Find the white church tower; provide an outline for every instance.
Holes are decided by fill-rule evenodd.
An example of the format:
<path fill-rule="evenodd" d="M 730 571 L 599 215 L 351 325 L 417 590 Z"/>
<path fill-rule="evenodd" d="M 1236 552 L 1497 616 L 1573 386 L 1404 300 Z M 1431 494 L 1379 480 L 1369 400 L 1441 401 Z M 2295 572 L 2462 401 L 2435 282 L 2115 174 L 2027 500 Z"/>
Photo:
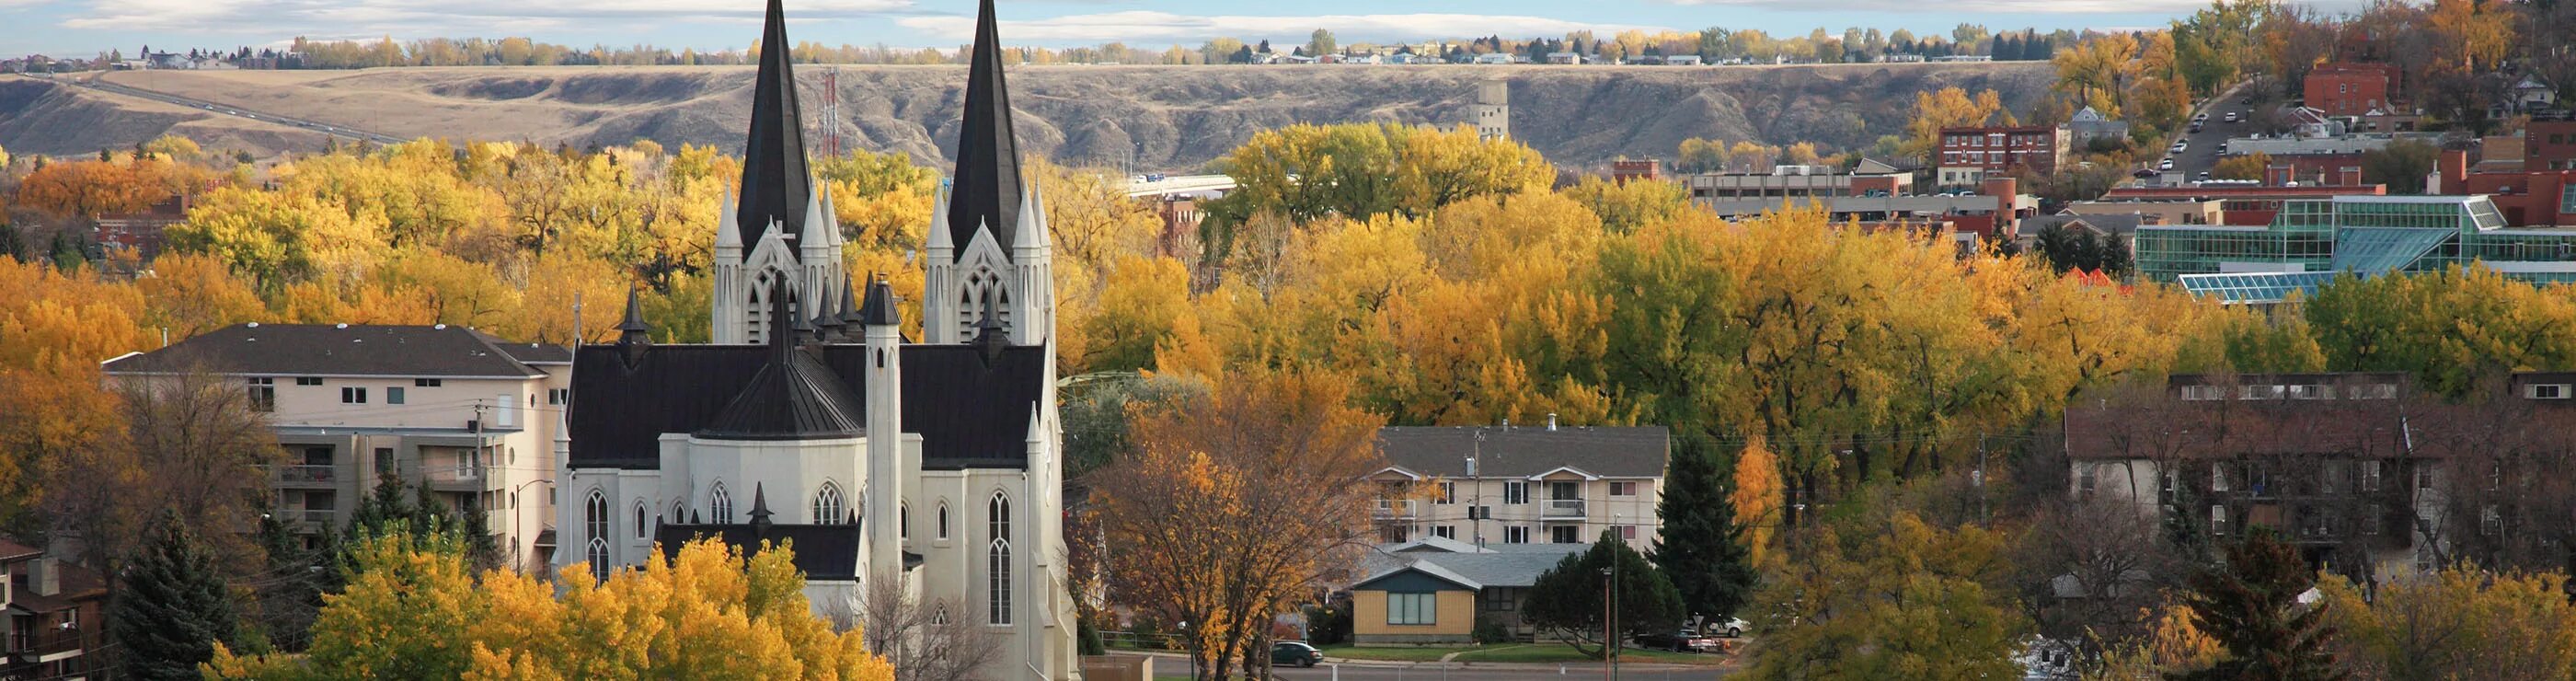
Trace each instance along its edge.
<path fill-rule="evenodd" d="M 842 271 L 841 233 L 827 190 L 818 190 L 809 171 L 802 141 L 802 127 L 791 62 L 792 53 L 781 28 L 764 34 L 739 196 L 727 194 L 713 253 L 712 342 L 719 344 L 761 344 L 767 341 L 772 283 L 784 281 L 801 310 L 841 310 L 856 302 L 843 299 L 853 284 Z"/>

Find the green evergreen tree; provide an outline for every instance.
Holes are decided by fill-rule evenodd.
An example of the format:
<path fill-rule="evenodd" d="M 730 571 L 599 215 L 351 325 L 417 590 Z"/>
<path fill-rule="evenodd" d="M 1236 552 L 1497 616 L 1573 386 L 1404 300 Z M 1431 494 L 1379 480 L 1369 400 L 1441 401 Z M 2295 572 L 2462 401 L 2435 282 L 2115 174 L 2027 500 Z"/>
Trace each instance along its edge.
<path fill-rule="evenodd" d="M 6 257 L 22 263 L 26 261 L 23 256 L 25 249 L 19 230 L 7 222 L 5 216 L 0 216 L 0 257 Z"/>
<path fill-rule="evenodd" d="M 2182 681 L 2218 681 L 2242 679 L 2267 679 L 2283 681 L 2333 681 L 2346 678 L 2325 646 L 2335 633 L 2324 622 L 2324 601 L 2303 605 L 2296 600 L 2315 585 L 2315 571 L 2269 528 L 2257 526 L 2248 531 L 2242 540 L 2223 547 L 2224 561 L 2198 569 L 2189 579 L 2190 591 L 2183 595 L 2200 630 L 2226 646 L 2227 658 L 2209 669 L 2172 677 Z"/>
<path fill-rule="evenodd" d="M 148 680 L 201 678 L 196 666 L 212 658 L 214 644 L 235 642 L 237 624 L 234 605 L 223 578 L 217 574 L 212 554 L 195 540 L 175 512 L 164 510 L 145 551 L 130 564 L 123 580 L 123 587 L 111 604 L 107 630 L 128 678 Z"/>
<path fill-rule="evenodd" d="M 1522 613 L 1525 620 L 1544 633 L 1564 641 L 1582 653 L 1599 659 L 1611 649 L 1605 642 L 1626 640 L 1638 632 L 1671 629 L 1686 616 L 1681 596 L 1670 579 L 1615 534 L 1606 530 L 1587 552 L 1567 556 L 1535 580 Z M 1613 579 L 1603 572 L 1615 566 L 1615 631 L 1605 632 L 1605 583 Z"/>
<path fill-rule="evenodd" d="M 1672 452 L 1666 485 L 1658 509 L 1664 527 L 1651 549 L 1651 558 L 1676 587 L 1688 614 L 1720 621 L 1736 613 L 1749 597 L 1757 576 L 1749 562 L 1751 556 L 1742 539 L 1742 528 L 1735 524 L 1727 481 L 1712 447 L 1701 437 L 1685 436 Z"/>
<path fill-rule="evenodd" d="M 463 535 L 470 564 L 478 571 L 496 569 L 503 565 L 500 549 L 490 529 L 488 514 L 481 504 L 469 501 L 464 506 L 455 525 Z"/>

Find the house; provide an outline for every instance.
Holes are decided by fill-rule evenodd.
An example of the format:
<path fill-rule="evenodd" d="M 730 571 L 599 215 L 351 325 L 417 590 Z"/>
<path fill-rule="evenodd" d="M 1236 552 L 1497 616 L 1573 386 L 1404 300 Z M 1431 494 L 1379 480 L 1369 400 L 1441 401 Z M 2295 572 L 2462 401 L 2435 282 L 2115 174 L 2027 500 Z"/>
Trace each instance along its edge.
<path fill-rule="evenodd" d="M 437 502 L 453 510 L 484 509 L 507 564 L 526 571 L 543 567 L 550 545 L 542 539 L 554 511 L 547 473 L 555 468 L 556 417 L 569 396 L 571 352 L 554 344 L 509 342 L 459 326 L 245 324 L 221 328 L 148 353 L 132 353 L 104 362 L 102 371 L 110 379 L 131 382 L 169 380 L 193 372 L 205 372 L 247 390 L 251 409 L 263 413 L 288 462 L 270 468 L 274 505 L 308 546 L 340 527 L 381 480 L 392 479 L 414 489 L 426 486 Z"/>
<path fill-rule="evenodd" d="M 1875 61 L 1881 63 L 1919 63 L 1927 61 L 1923 55 L 1906 53 L 1886 53 L 1878 56 Z"/>
<path fill-rule="evenodd" d="M 2016 243 L 2026 249 L 2034 246 L 2042 232 L 2051 227 L 2061 227 L 2080 230 L 2093 236 L 2110 238 L 2118 241 L 2125 247 L 2133 238 L 2143 216 L 2132 214 L 2077 215 L 2061 211 L 2060 214 L 2036 217 L 2020 222 L 2014 237 Z"/>
<path fill-rule="evenodd" d="M 1661 529 L 1657 509 L 1670 447 L 1670 432 L 1664 427 L 1560 427 L 1551 420 L 1545 427 L 1390 427 L 1379 430 L 1378 443 L 1390 464 L 1370 477 L 1385 490 L 1374 513 L 1384 542 L 1397 543 L 1434 536 L 1478 546 L 1540 543 L 1583 544 L 1610 530 L 1639 545 L 1653 541 Z"/>
<path fill-rule="evenodd" d="M 1550 52 L 1546 57 L 1546 63 L 1560 65 L 1575 65 L 1584 64 L 1590 61 L 1585 55 L 1568 51 Z"/>
<path fill-rule="evenodd" d="M 1663 64 L 1677 66 L 1696 66 L 1703 65 L 1702 57 L 1698 55 L 1668 55 L 1663 57 Z"/>
<path fill-rule="evenodd" d="M 2564 569 L 2570 499 L 2562 465 L 2576 450 L 2566 435 L 2576 422 L 2576 374 L 2523 372 L 2505 376 L 2475 399 L 2453 400 L 2420 393 L 2409 373 L 2173 375 L 2159 391 L 2099 395 L 2069 407 L 2064 426 L 2071 497 L 2129 505 L 2186 541 L 2220 541 L 2258 525 L 2274 528 L 2312 565 L 2371 582 L 2469 558 L 2483 564 L 2537 563 Z"/>
<path fill-rule="evenodd" d="M 1076 676 L 1076 620 L 1066 557 L 1051 235 L 1037 176 L 1022 171 L 993 0 L 980 3 L 950 179 L 930 204 L 920 258 L 924 295 L 917 306 L 899 305 L 888 280 L 844 271 L 838 219 L 810 170 L 782 10 L 775 0 L 768 7 L 739 188 L 721 204 L 712 250 L 711 345 L 656 345 L 634 304 L 616 342 L 578 348 L 557 481 L 567 549 L 555 561 L 559 569 L 585 563 L 594 574 L 657 561 L 692 539 L 713 539 L 750 554 L 777 540 L 792 540 L 808 603 L 822 615 L 856 617 L 869 590 L 884 588 L 974 627 L 995 675 L 1062 680 Z M 904 333 L 906 315 L 919 315 L 917 341 Z"/>
<path fill-rule="evenodd" d="M 2524 77 L 2513 88 L 2512 106 L 2515 111 L 2527 113 L 2546 110 L 2554 107 L 2557 103 L 2556 89 L 2535 73 Z"/>
<path fill-rule="evenodd" d="M 2374 109 L 2398 110 L 2390 97 L 2400 73 L 2392 64 L 2337 62 L 2315 66 L 2301 82 L 2305 106 L 2321 110 L 2326 116 L 2359 116 Z"/>
<path fill-rule="evenodd" d="M 1436 536 L 1414 541 L 1374 546 L 1361 562 L 1361 578 L 1351 585 L 1353 641 L 1360 646 L 1452 645 L 1472 642 L 1476 626 L 1490 622 L 1507 628 L 1517 638 L 1526 639 L 1536 633 L 1520 616 L 1531 588 L 1540 576 L 1565 558 L 1591 549 L 1591 543 L 1496 545 L 1481 547 Z"/>
<path fill-rule="evenodd" d="M 107 671 L 89 652 L 104 648 L 106 583 L 98 573 L 60 560 L 39 549 L 0 539 L 0 606 L 5 606 L 8 622 L 5 665 L 0 665 L 0 675 L 15 679 L 77 679 Z"/>
<path fill-rule="evenodd" d="M 2085 147 L 2098 140 L 2117 142 L 2125 141 L 2129 135 L 2130 125 L 2125 121 L 2109 119 L 2090 106 L 2086 106 L 2071 116 L 2066 126 L 2069 132 L 2071 144 L 2077 147 Z"/>
<path fill-rule="evenodd" d="M 1474 59 L 1473 63 L 1481 65 L 1507 65 L 1515 62 L 1512 54 L 1496 52 L 1477 55 Z"/>
<path fill-rule="evenodd" d="M 1971 126 L 1940 129 L 1935 165 L 1938 187 L 1972 187 L 1982 180 L 2025 168 L 2036 174 L 2047 175 L 2063 164 L 2070 150 L 2071 136 L 2069 129 L 2061 126 Z"/>

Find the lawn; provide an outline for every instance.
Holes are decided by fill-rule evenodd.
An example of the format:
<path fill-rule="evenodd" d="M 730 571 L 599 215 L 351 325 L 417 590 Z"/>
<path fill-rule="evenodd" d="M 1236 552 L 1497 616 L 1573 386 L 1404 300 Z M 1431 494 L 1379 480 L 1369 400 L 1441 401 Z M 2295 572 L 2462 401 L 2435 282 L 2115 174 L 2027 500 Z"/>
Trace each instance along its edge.
<path fill-rule="evenodd" d="M 1327 658 L 1363 660 L 1422 662 L 1438 661 L 1442 657 L 1451 653 L 1479 650 L 1476 646 L 1454 647 L 1358 647 L 1346 645 L 1333 645 L 1319 648 Z"/>
<path fill-rule="evenodd" d="M 1453 660 L 1459 662 L 1528 663 L 1596 662 L 1570 646 L 1559 643 L 1549 642 L 1514 646 L 1500 646 L 1463 653 Z M 1729 655 L 1681 653 L 1651 650 L 1629 649 L 1620 652 L 1622 662 L 1701 665 L 1723 665 L 1733 658 Z"/>

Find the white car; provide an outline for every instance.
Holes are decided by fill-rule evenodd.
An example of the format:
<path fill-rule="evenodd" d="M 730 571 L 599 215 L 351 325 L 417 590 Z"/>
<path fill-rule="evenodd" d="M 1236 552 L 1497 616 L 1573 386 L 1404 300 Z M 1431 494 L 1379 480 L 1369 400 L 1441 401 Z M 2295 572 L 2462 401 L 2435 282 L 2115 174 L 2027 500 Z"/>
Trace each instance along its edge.
<path fill-rule="evenodd" d="M 2171 147 L 2171 153 L 2181 153 L 2188 148 L 2188 140 L 2178 141 Z"/>
<path fill-rule="evenodd" d="M 2158 166 L 2158 170 L 2172 170 L 2174 166 L 2173 160 L 2169 158 L 2161 160 Z"/>
<path fill-rule="evenodd" d="M 1720 633 L 1729 638 L 1740 638 L 1750 627 L 1749 623 L 1739 618 L 1727 618 L 1721 622 L 1713 623 L 1712 628 L 1715 632 Z"/>

